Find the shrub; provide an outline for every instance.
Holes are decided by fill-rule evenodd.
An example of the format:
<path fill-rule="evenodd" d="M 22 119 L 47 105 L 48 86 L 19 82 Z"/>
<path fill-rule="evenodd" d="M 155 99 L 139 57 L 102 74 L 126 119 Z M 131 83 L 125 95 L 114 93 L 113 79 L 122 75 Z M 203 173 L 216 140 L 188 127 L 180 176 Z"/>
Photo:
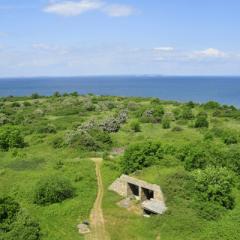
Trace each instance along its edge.
<path fill-rule="evenodd" d="M 119 124 L 123 124 L 127 122 L 128 116 L 128 112 L 126 111 L 121 111 L 118 115 L 117 117 Z"/>
<path fill-rule="evenodd" d="M 13 223 L 12 230 L 8 233 L 6 235 L 4 239 L 5 240 L 40 240 L 41 238 L 41 230 L 39 224 L 28 215 L 22 212 L 20 213 L 18 217 L 16 222 Z"/>
<path fill-rule="evenodd" d="M 210 101 L 204 104 L 203 105 L 205 109 L 218 109 L 222 106 L 217 102 L 213 101 Z"/>
<path fill-rule="evenodd" d="M 53 148 L 58 149 L 63 147 L 64 145 L 64 141 L 62 137 L 55 137 L 52 142 L 52 144 Z"/>
<path fill-rule="evenodd" d="M 11 107 L 15 108 L 13 107 L 17 108 L 21 106 L 22 105 L 18 102 L 14 102 L 11 104 Z"/>
<path fill-rule="evenodd" d="M 196 209 L 199 216 L 204 219 L 211 221 L 218 220 L 224 212 L 226 210 L 223 207 L 217 204 L 210 202 L 197 201 L 194 205 L 194 209 Z"/>
<path fill-rule="evenodd" d="M 163 151 L 162 147 L 160 143 L 148 142 L 145 143 L 137 144 L 130 145 L 126 150 L 124 153 L 121 163 L 123 172 L 127 174 L 131 173 L 135 171 L 140 170 L 146 167 L 148 167 L 159 162 L 159 160 L 163 158 Z"/>
<path fill-rule="evenodd" d="M 230 136 L 226 136 L 224 139 L 224 143 L 227 145 L 236 144 L 238 143 L 238 141 L 237 137 L 233 135 L 228 135 Z"/>
<path fill-rule="evenodd" d="M 205 113 L 202 113 L 198 114 L 198 115 L 195 122 L 195 128 L 208 128 L 209 124 L 208 120 L 207 119 L 207 115 L 203 114 Z"/>
<path fill-rule="evenodd" d="M 41 236 L 39 224 L 29 216 L 29 215 L 22 211 L 19 204 L 13 199 L 9 197 L 3 197 L 5 198 L 0 198 L 0 239 L 3 240 L 40 240 Z"/>
<path fill-rule="evenodd" d="M 24 107 L 28 107 L 31 106 L 31 103 L 27 101 L 24 101 L 23 103 Z"/>
<path fill-rule="evenodd" d="M 184 130 L 179 126 L 176 126 L 172 128 L 173 133 L 174 132 L 179 132 Z"/>
<path fill-rule="evenodd" d="M 93 151 L 99 150 L 101 149 L 105 149 L 109 148 L 110 145 L 111 147 L 112 142 L 111 138 L 108 132 L 104 131 L 100 128 L 94 125 L 90 124 L 85 124 L 81 126 L 77 129 L 78 130 L 68 132 L 66 136 L 66 144 L 72 147 L 78 147 L 84 150 Z"/>
<path fill-rule="evenodd" d="M 111 118 L 106 120 L 100 124 L 101 128 L 106 132 L 110 132 L 108 133 L 114 132 L 118 132 L 120 129 L 120 124 L 118 120 L 119 119 L 113 118 Z"/>
<path fill-rule="evenodd" d="M 227 158 L 226 163 L 227 161 L 226 166 L 229 168 L 233 171 L 240 176 L 240 151 L 238 147 L 234 147 L 236 148 L 230 148 L 227 153 L 226 156 L 226 160 Z"/>
<path fill-rule="evenodd" d="M 10 122 L 9 118 L 4 114 L 2 113 L 0 113 L 0 126 L 6 124 Z"/>
<path fill-rule="evenodd" d="M 131 120 L 130 127 L 134 132 L 140 132 L 141 131 L 141 127 L 140 124 L 138 120 L 133 120 L 132 122 Z"/>
<path fill-rule="evenodd" d="M 42 205 L 56 203 L 64 201 L 66 199 L 73 197 L 74 193 L 74 189 L 72 185 L 69 180 L 58 176 L 48 176 L 50 177 L 45 177 L 40 180 L 37 184 L 34 195 L 34 201 L 36 204 L 40 204 Z"/>
<path fill-rule="evenodd" d="M 61 97 L 61 96 L 60 92 L 57 91 L 53 93 L 53 97 L 57 97 L 55 98 Z"/>
<path fill-rule="evenodd" d="M 7 151 L 8 150 L 11 148 L 22 148 L 25 146 L 24 139 L 19 128 L 14 126 L 9 126 L 0 129 L 0 149 Z"/>
<path fill-rule="evenodd" d="M 190 120 L 194 118 L 194 116 L 191 108 L 190 107 L 187 107 L 183 108 L 183 109 L 181 113 L 181 118 L 185 120 Z"/>
<path fill-rule="evenodd" d="M 96 141 L 94 139 L 89 133 L 90 132 L 83 130 L 79 129 L 75 131 L 71 131 L 67 133 L 65 141 L 66 144 L 72 147 L 79 147 L 79 148 L 84 150 L 95 151 L 99 149 L 100 147 Z"/>
<path fill-rule="evenodd" d="M 186 170 L 191 171 L 195 169 L 204 169 L 210 161 L 209 159 L 210 159 L 209 153 L 201 147 L 195 146 L 192 145 L 188 150 L 188 152 L 186 152 L 186 155 L 184 161 L 184 166 Z"/>
<path fill-rule="evenodd" d="M 16 220 L 18 212 L 20 211 L 20 205 L 13 199 L 9 197 L 3 197 L 1 198 L 0 199 L 0 233 L 1 231 L 5 232 L 9 231 L 12 223 Z"/>
<path fill-rule="evenodd" d="M 86 101 L 83 107 L 85 111 L 95 111 L 96 107 L 95 106 L 91 101 L 87 101 L 87 103 Z"/>
<path fill-rule="evenodd" d="M 162 124 L 163 129 L 169 129 L 171 127 L 171 123 L 169 119 L 167 118 L 163 118 L 162 123 Z"/>
<path fill-rule="evenodd" d="M 48 133 L 46 134 L 56 133 L 57 131 L 56 126 L 52 124 L 48 124 L 44 126 L 43 126 L 38 129 L 38 133 Z"/>
<path fill-rule="evenodd" d="M 36 99 L 40 98 L 39 94 L 37 93 L 33 93 L 31 96 L 32 99 Z"/>
<path fill-rule="evenodd" d="M 156 106 L 152 106 L 150 109 L 146 109 L 142 112 L 141 117 L 141 121 L 145 123 L 157 123 L 161 122 L 162 118 L 164 114 L 164 108 L 160 105 L 154 105 Z"/>
<path fill-rule="evenodd" d="M 197 198 L 199 200 L 203 202 L 211 202 L 219 205 L 227 209 L 232 209 L 234 206 L 234 199 L 232 195 L 232 189 L 234 185 L 233 177 L 230 173 L 226 168 L 221 168 L 209 167 L 204 170 L 198 170 L 194 171 L 192 175 L 193 177 L 193 185 L 196 192 Z"/>

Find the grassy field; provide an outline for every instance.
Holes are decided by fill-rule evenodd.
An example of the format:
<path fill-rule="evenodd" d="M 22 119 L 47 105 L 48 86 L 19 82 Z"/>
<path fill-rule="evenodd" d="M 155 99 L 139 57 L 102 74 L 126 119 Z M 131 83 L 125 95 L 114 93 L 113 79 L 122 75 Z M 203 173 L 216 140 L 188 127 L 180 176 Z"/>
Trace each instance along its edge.
<path fill-rule="evenodd" d="M 94 163 L 89 159 L 93 157 L 104 157 L 104 162 L 102 168 L 102 174 L 105 190 L 103 202 L 103 208 L 106 226 L 112 240 L 145 240 L 149 239 L 174 240 L 240 240 L 240 191 L 237 185 L 232 189 L 235 200 L 235 207 L 231 210 L 226 211 L 219 219 L 212 221 L 201 218 L 191 206 L 191 200 L 184 195 L 186 188 L 183 181 L 174 177 L 184 172 L 184 163 L 179 160 L 177 155 L 171 153 L 165 154 L 160 163 L 132 173 L 137 178 L 160 185 L 163 191 L 168 209 L 164 215 L 145 218 L 127 210 L 118 207 L 116 203 L 121 200 L 120 196 L 108 190 L 109 185 L 122 174 L 120 164 L 122 156 L 112 155 L 112 150 L 118 148 L 127 149 L 129 145 L 150 141 L 161 142 L 165 147 L 170 146 L 177 149 L 190 144 L 208 143 L 220 150 L 240 149 L 240 111 L 232 107 L 184 104 L 173 102 L 158 101 L 154 99 L 138 98 L 127 98 L 89 95 L 85 96 L 63 96 L 41 97 L 34 99 L 30 97 L 22 98 L 0 98 L 0 131 L 4 131 L 7 126 L 17 126 L 24 137 L 25 148 L 12 148 L 0 151 L 0 196 L 12 196 L 40 225 L 43 240 L 67 240 L 84 239 L 77 231 L 77 224 L 88 218 L 96 197 L 97 187 Z M 69 179 L 75 190 L 74 196 L 61 202 L 42 206 L 34 203 L 34 190 L 38 181 L 51 175 L 60 176 Z M 111 131 L 106 135 L 84 135 L 84 140 L 80 139 L 81 135 L 74 135 L 82 125 L 93 122 L 102 122 L 109 118 L 117 118 L 124 111 L 128 111 L 127 121 L 122 122 L 116 131 Z M 143 119 L 143 114 L 148 111 L 160 106 L 164 111 L 159 119 Z M 197 115 L 203 111 L 207 114 L 208 128 L 198 128 L 194 127 Z M 192 109 L 193 117 L 185 119 L 177 114 L 176 110 L 183 111 L 186 107 Z M 131 121 L 138 120 L 141 130 L 137 132 L 133 131 Z M 225 137 L 230 135 L 236 137 L 236 142 L 229 144 L 224 143 Z M 170 126 L 164 130 L 161 120 L 166 117 L 170 120 Z M 73 136 L 70 143 L 65 140 L 69 137 L 69 131 Z M 93 150 L 93 143 L 97 145 Z"/>

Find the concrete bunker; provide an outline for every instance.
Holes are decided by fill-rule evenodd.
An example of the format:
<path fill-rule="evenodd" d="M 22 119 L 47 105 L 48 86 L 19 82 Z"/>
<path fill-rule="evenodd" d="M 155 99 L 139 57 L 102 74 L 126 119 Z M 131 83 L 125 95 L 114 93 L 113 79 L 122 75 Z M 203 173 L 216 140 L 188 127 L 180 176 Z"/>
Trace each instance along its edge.
<path fill-rule="evenodd" d="M 131 183 L 127 183 L 127 192 L 128 196 L 132 196 L 139 197 L 139 191 L 140 193 L 139 186 L 136 185 Z"/>
<path fill-rule="evenodd" d="M 141 199 L 142 201 L 147 200 L 153 199 L 154 197 L 154 191 L 150 189 L 144 188 L 142 186 L 141 193 Z"/>
<path fill-rule="evenodd" d="M 134 196 L 135 197 L 141 201 L 141 205 L 145 213 L 159 214 L 163 214 L 166 211 L 167 207 L 166 209 L 164 198 L 160 186 L 153 184 L 151 184 L 141 180 L 125 175 L 123 175 L 117 179 L 113 182 L 109 188 L 109 190 L 111 190 L 126 198 Z"/>

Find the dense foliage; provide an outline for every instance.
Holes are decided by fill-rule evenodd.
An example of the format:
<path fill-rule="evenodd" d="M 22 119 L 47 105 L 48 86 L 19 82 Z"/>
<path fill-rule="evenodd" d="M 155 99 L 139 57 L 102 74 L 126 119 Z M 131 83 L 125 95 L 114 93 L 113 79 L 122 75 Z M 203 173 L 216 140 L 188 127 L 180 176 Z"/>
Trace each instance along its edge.
<path fill-rule="evenodd" d="M 41 236 L 39 224 L 34 220 L 27 214 L 23 212 L 19 204 L 13 199 L 9 197 L 3 197 L 5 198 L 0 198 L 0 240 L 40 240 Z"/>
<path fill-rule="evenodd" d="M 134 144 L 128 147 L 124 154 L 123 158 L 122 159 L 122 168 L 124 173 L 128 174 L 133 172 L 137 170 L 140 170 L 146 167 L 148 167 L 159 162 L 159 160 L 163 158 L 163 150 L 161 146 L 161 144 L 152 142 L 145 142 L 147 143 L 138 144 Z"/>
<path fill-rule="evenodd" d="M 34 198 L 34 202 L 38 204 L 50 204 L 64 201 L 65 199 L 73 197 L 74 193 L 74 189 L 72 185 L 69 180 L 61 177 L 55 176 L 48 176 L 50 177 L 45 177 L 38 182 L 36 187 L 35 189 Z"/>
<path fill-rule="evenodd" d="M 23 148 L 25 144 L 24 143 L 24 139 L 19 128 L 14 126 L 6 126 L 8 127 L 4 127 L 0 128 L 0 149 L 7 150 L 8 150 L 11 148 Z"/>

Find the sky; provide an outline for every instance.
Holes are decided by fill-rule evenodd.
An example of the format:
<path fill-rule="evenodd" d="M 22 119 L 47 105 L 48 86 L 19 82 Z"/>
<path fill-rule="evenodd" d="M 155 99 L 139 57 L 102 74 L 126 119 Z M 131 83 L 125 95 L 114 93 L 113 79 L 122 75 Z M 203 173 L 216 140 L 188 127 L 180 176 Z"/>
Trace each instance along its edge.
<path fill-rule="evenodd" d="M 240 75 L 240 0 L 234 0 L 88 0 L 0 0 L 0 77 L 45 76 L 70 76 L 93 75 L 140 75 L 144 74 L 161 75 Z"/>

